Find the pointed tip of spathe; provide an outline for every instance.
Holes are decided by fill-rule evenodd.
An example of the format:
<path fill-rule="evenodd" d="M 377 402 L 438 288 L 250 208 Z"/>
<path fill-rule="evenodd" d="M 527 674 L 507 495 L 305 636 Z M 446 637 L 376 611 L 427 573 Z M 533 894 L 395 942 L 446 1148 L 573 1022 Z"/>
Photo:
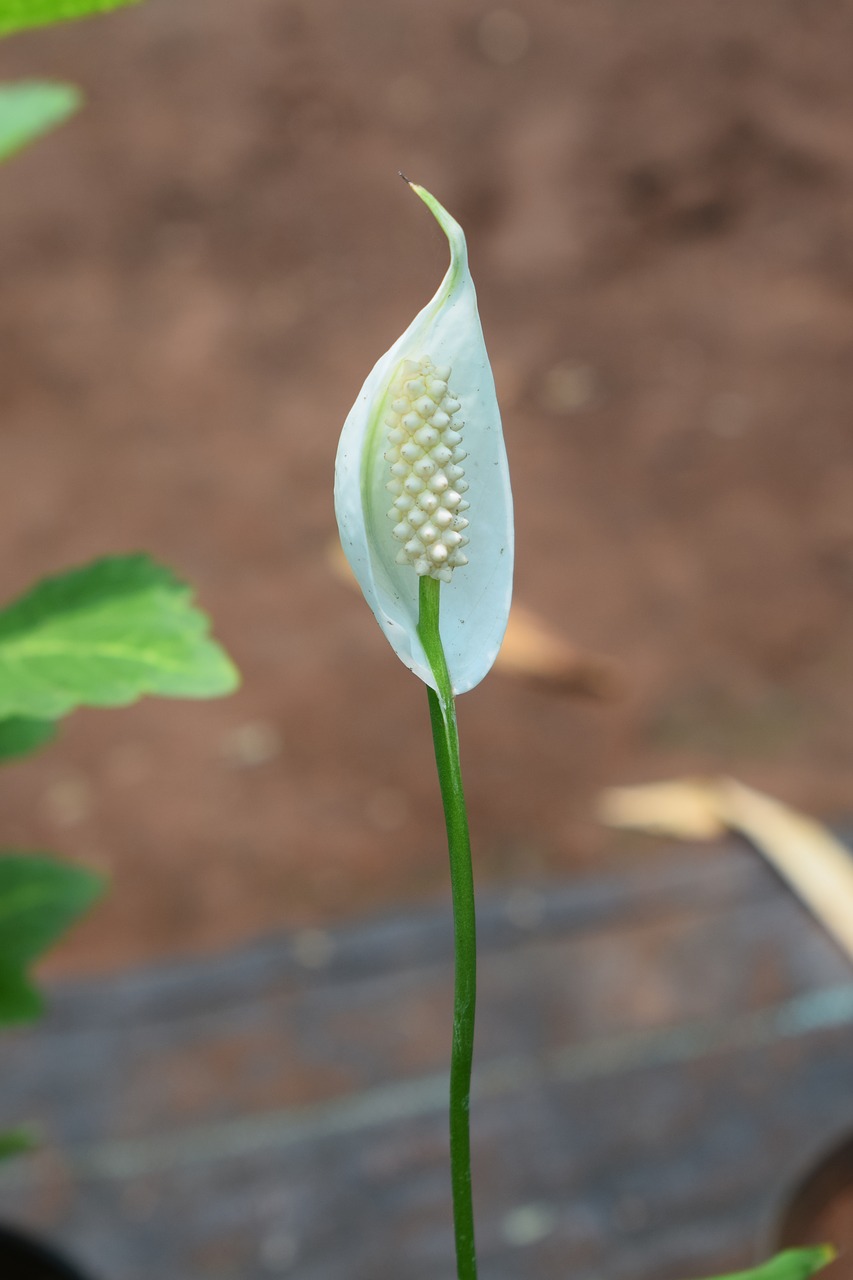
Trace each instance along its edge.
<path fill-rule="evenodd" d="M 425 188 L 409 179 L 400 171 L 400 176 L 405 180 L 411 191 L 419 197 L 431 212 L 448 239 L 451 249 L 452 269 L 456 269 L 467 261 L 467 248 L 464 233 L 461 227 L 438 200 Z"/>
<path fill-rule="evenodd" d="M 398 176 L 406 183 L 410 190 L 420 197 L 435 213 L 434 205 L 438 205 L 438 203 L 425 188 L 408 177 L 402 170 L 398 170 Z"/>
<path fill-rule="evenodd" d="M 435 199 L 426 189 L 416 182 L 410 179 L 402 170 L 398 170 L 398 175 L 416 195 L 417 195 L 435 212 L 434 206 L 441 207 Z"/>

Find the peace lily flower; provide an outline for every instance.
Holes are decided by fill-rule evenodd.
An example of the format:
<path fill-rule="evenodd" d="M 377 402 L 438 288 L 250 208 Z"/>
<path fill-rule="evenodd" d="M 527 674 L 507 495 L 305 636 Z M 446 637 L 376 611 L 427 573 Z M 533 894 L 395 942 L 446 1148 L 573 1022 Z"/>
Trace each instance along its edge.
<path fill-rule="evenodd" d="M 336 461 L 335 506 L 344 551 L 377 621 L 401 660 L 434 690 L 437 684 L 417 631 L 420 577 L 432 577 L 441 583 L 441 637 L 455 695 L 477 685 L 494 663 L 506 628 L 511 596 L 514 539 L 508 469 L 494 382 L 484 342 L 463 230 L 428 191 L 409 183 L 437 219 L 450 244 L 451 264 L 435 295 L 372 369 L 343 427 Z"/>

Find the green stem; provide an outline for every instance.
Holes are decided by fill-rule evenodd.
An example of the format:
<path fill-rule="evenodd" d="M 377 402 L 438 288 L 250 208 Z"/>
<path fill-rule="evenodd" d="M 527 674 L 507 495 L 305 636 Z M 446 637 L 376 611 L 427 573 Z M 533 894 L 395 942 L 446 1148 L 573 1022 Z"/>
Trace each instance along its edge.
<path fill-rule="evenodd" d="M 450 1078 L 450 1162 L 458 1280 L 476 1280 L 477 1272 L 471 1182 L 469 1114 L 476 992 L 476 937 L 473 874 L 467 814 L 462 784 L 458 737 L 453 692 L 439 631 L 439 581 L 426 575 L 420 579 L 418 632 L 439 690 L 428 689 L 431 724 L 448 841 L 453 909 L 455 970 L 454 987 L 454 1012 Z"/>

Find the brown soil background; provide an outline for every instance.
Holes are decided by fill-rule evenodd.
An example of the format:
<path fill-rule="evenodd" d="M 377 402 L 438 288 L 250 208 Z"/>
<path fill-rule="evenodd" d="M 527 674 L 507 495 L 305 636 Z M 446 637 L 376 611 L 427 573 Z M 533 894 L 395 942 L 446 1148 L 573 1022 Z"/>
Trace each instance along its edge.
<path fill-rule="evenodd" d="M 600 831 L 592 807 L 600 786 L 721 768 L 827 818 L 850 811 L 853 751 L 853 3 L 708 0 L 532 0 L 513 10 L 451 0 L 153 0 L 133 11 L 3 43 L 0 70 L 5 76 L 49 75 L 81 83 L 89 100 L 82 115 L 0 172 L 0 342 L 2 422 L 0 595 L 10 599 L 36 577 L 104 553 L 146 548 L 191 580 L 245 676 L 240 694 L 213 704 L 147 702 L 126 711 L 77 713 L 44 756 L 4 770 L 0 784 L 6 845 L 57 850 L 110 871 L 113 892 L 53 963 L 80 970 L 224 945 L 275 927 L 301 928 L 446 893 L 446 868 L 423 691 L 392 655 L 363 602 L 330 573 L 332 464 L 340 426 L 368 368 L 433 292 L 447 261 L 440 232 L 396 176 L 398 167 L 434 191 L 465 225 L 503 411 L 517 507 L 517 597 L 575 643 L 619 659 L 628 693 L 614 704 L 584 703 L 495 674 L 461 702 L 460 716 L 479 883 L 523 883 L 653 852 Z"/>

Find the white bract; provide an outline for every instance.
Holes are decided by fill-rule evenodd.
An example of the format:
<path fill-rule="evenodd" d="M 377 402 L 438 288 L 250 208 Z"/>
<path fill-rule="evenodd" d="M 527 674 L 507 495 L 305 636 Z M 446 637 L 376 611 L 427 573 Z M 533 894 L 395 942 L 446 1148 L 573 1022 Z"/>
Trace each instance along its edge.
<path fill-rule="evenodd" d="M 417 632 L 420 577 L 438 578 L 440 586 L 440 631 L 454 694 L 474 688 L 493 665 L 503 637 L 510 607 L 514 540 L 509 476 L 494 382 L 483 338 L 462 228 L 426 190 L 410 184 L 434 215 L 449 241 L 452 262 L 436 294 L 371 371 L 344 425 L 336 459 L 335 506 L 344 551 L 374 615 L 401 660 L 432 688 L 437 685 Z"/>

